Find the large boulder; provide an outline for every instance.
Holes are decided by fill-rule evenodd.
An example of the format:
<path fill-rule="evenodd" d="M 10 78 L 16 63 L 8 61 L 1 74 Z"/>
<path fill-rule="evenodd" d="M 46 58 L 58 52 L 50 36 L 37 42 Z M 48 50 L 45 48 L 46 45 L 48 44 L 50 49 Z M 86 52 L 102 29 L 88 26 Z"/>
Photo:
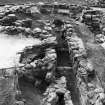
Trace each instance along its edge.
<path fill-rule="evenodd" d="M 105 41 L 105 36 L 102 34 L 97 34 L 95 37 L 95 42 L 100 43 L 104 43 Z"/>
<path fill-rule="evenodd" d="M 32 26 L 32 19 L 28 18 L 22 21 L 22 27 L 31 28 Z"/>
<path fill-rule="evenodd" d="M 27 18 L 23 20 L 18 20 L 14 22 L 15 27 L 16 26 L 19 26 L 29 28 L 33 27 L 32 26 L 32 19 L 28 18 Z"/>
<path fill-rule="evenodd" d="M 38 28 L 34 28 L 33 31 L 33 37 L 38 38 L 40 37 L 38 36 L 42 33 L 42 29 Z"/>

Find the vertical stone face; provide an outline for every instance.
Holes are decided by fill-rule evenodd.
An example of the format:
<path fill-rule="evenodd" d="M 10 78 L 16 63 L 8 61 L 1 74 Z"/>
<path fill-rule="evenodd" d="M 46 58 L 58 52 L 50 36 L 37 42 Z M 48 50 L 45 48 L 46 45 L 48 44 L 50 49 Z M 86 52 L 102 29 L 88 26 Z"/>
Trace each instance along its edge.
<path fill-rule="evenodd" d="M 73 35 L 69 36 L 66 37 L 68 42 L 68 46 L 70 51 L 69 52 L 73 51 L 71 52 L 73 53 L 72 55 L 74 56 L 72 56 L 74 64 L 73 68 L 76 73 L 77 86 L 79 90 L 80 96 L 81 105 L 94 105 L 92 104 L 97 105 L 102 105 L 105 99 L 104 89 L 103 88 L 101 84 L 100 85 L 101 80 L 100 82 L 98 75 L 95 70 L 94 68 L 94 64 L 92 60 L 89 58 L 85 56 L 87 56 L 85 47 L 83 42 L 82 39 L 81 39 L 75 34 L 76 35 L 71 34 Z"/>
<path fill-rule="evenodd" d="M 82 55 L 85 51 L 83 44 L 83 42 L 81 45 L 81 41 L 77 36 L 73 36 L 69 37 L 67 36 L 68 41 L 68 45 L 70 46 L 67 46 L 71 49 L 69 49 L 71 53 L 71 50 L 73 54 L 72 58 L 74 58 L 76 56 L 78 58 L 80 55 L 81 57 L 81 53 Z M 83 86 L 83 82 L 80 86 L 81 77 L 79 77 L 78 68 L 78 59 L 75 59 L 72 61 L 74 62 L 73 67 L 73 69 L 76 75 L 75 74 L 76 77 L 75 78 L 77 82 L 76 83 L 77 86 L 79 90 L 79 91 L 78 95 L 80 92 L 80 98 L 81 104 L 85 105 L 86 103 L 86 96 L 85 91 L 87 91 L 83 89 L 86 89 L 86 85 L 85 82 Z M 84 70 L 81 71 L 81 72 L 84 77 L 85 80 L 85 76 L 86 74 Z M 80 44 L 79 42 L 80 40 Z"/>

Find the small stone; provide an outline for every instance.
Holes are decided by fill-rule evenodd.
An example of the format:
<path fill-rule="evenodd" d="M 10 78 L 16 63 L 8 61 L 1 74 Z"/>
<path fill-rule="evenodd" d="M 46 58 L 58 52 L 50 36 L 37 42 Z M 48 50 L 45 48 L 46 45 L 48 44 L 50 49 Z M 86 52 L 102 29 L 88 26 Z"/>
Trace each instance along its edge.
<path fill-rule="evenodd" d="M 23 101 L 16 101 L 14 105 L 25 105 Z"/>
<path fill-rule="evenodd" d="M 58 94 L 65 94 L 66 90 L 63 88 L 59 88 L 61 89 L 57 89 L 56 92 Z"/>

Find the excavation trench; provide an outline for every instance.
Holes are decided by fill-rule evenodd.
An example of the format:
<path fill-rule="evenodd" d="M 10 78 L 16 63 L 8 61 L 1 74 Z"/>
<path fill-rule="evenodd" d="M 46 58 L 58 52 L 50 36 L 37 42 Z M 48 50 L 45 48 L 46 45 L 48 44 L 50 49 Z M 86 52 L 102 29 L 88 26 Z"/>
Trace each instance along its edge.
<path fill-rule="evenodd" d="M 71 98 L 73 102 L 73 105 L 80 105 L 80 98 L 79 91 L 77 87 L 75 73 L 74 75 L 74 70 L 72 68 L 72 58 L 70 58 L 70 52 L 69 54 L 67 43 L 63 42 L 65 43 L 62 43 L 63 40 L 59 39 L 59 37 L 57 37 L 58 43 L 59 43 L 57 47 L 54 49 L 56 49 L 57 59 L 56 75 L 56 78 L 60 78 L 61 76 L 65 76 L 67 80 L 67 88 L 70 92 L 71 94 Z M 19 81 L 19 85 L 21 92 L 22 90 L 23 97 L 26 101 L 26 105 L 39 105 L 37 98 L 37 95 L 40 95 L 40 98 L 42 94 L 43 93 L 39 94 L 37 89 L 36 89 L 34 85 L 34 81 L 30 83 L 31 82 L 27 82 L 27 78 L 26 80 L 23 76 L 23 78 L 20 78 Z M 60 95 L 58 100 L 57 105 L 65 105 L 64 98 L 62 95 Z M 40 86 L 40 90 L 42 89 L 44 93 L 45 89 L 46 91 L 47 85 L 44 81 L 41 88 Z"/>
<path fill-rule="evenodd" d="M 56 78 L 58 78 L 62 76 L 65 76 L 67 80 L 67 88 L 70 92 L 71 94 L 71 98 L 73 102 L 73 105 L 80 105 L 80 98 L 79 91 L 77 87 L 75 73 L 74 75 L 74 70 L 72 68 L 72 58 L 70 58 L 70 54 L 68 50 L 68 46 L 66 41 L 65 43 L 65 40 L 61 38 L 61 33 L 56 33 L 57 35 L 57 40 L 58 44 L 55 49 L 56 50 L 57 58 L 57 64 L 56 71 L 55 75 L 56 73 Z M 34 85 L 34 81 L 30 83 L 30 82 L 31 81 L 27 82 L 27 78 L 26 80 L 24 77 L 19 79 L 19 84 L 20 90 L 21 90 L 23 95 L 22 95 L 25 100 L 26 100 L 26 104 L 24 105 L 39 105 L 37 98 L 37 95 L 40 95 L 41 98 L 42 93 L 41 91 L 41 95 L 38 90 L 38 89 L 36 89 Z M 60 95 L 58 100 L 57 105 L 65 105 L 64 98 L 62 95 Z M 47 85 L 44 81 L 41 88 L 40 86 L 40 89 L 39 90 L 43 90 L 44 93 L 45 89 L 46 91 Z"/>
<path fill-rule="evenodd" d="M 65 50 L 67 51 L 63 51 L 57 50 L 57 65 L 58 67 L 62 67 L 65 69 L 57 70 L 57 76 L 61 77 L 59 76 L 65 76 L 67 80 L 67 88 L 70 92 L 71 94 L 71 98 L 73 102 L 74 105 L 80 105 L 79 93 L 76 83 L 76 78 L 74 73 L 72 67 L 71 68 L 72 63 L 69 53 L 69 51 Z"/>
<path fill-rule="evenodd" d="M 57 57 L 57 68 L 62 68 L 62 67 L 65 69 L 56 69 L 56 77 L 58 78 L 62 76 L 65 76 L 67 80 L 67 88 L 70 92 L 71 94 L 71 98 L 73 102 L 74 105 L 80 105 L 79 93 L 78 89 L 76 85 L 76 78 L 74 74 L 73 69 L 71 67 L 72 61 L 70 60 L 69 53 L 67 50 L 61 51 L 63 50 L 56 49 Z M 37 89 L 35 87 L 32 82 L 30 83 L 31 82 L 27 82 L 27 80 L 23 77 L 19 79 L 19 85 L 20 89 L 22 92 L 22 97 L 26 100 L 25 104 L 26 103 L 25 105 L 39 105 L 39 103 L 37 99 L 37 95 L 40 95 L 41 98 L 41 94 L 39 94 Z M 59 97 L 59 99 L 57 105 L 65 105 L 64 98 L 61 94 Z M 45 91 L 47 84 L 45 83 L 43 83 L 42 89 Z M 61 100 L 63 101 L 60 101 Z"/>

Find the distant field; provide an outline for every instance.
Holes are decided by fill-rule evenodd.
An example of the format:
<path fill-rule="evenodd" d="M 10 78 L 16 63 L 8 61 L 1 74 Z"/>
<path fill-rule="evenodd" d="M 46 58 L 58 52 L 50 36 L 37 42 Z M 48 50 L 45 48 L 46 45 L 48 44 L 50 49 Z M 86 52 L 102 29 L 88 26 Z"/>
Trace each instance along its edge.
<path fill-rule="evenodd" d="M 37 2 L 42 1 L 46 2 L 50 1 L 53 2 L 53 0 L 0 0 L 0 4 L 5 4 L 14 3 L 12 4 L 16 3 L 20 3 L 33 2 Z M 69 3 L 67 2 L 72 3 L 78 4 L 79 3 L 84 3 L 85 0 L 56 0 L 54 1 L 65 2 Z"/>

